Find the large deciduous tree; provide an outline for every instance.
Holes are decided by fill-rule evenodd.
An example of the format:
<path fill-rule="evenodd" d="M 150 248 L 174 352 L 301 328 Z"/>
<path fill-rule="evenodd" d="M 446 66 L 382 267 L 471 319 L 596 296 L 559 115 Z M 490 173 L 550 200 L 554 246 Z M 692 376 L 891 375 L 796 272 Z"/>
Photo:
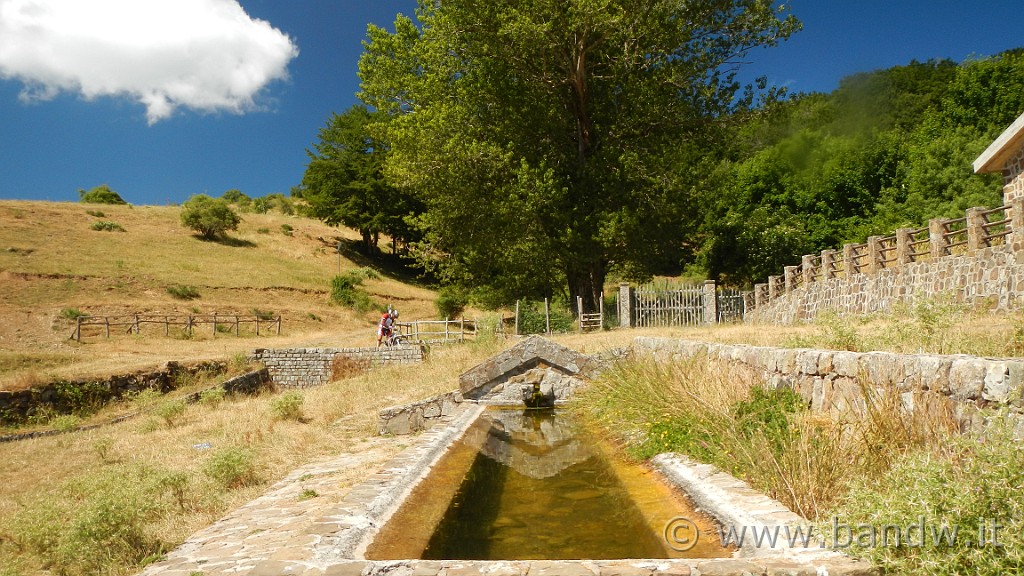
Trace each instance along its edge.
<path fill-rule="evenodd" d="M 509 298 L 567 287 L 570 298 L 582 297 L 586 309 L 593 310 L 611 265 L 641 275 L 676 251 L 694 208 L 693 185 L 700 157 L 714 139 L 714 126 L 746 101 L 734 74 L 745 53 L 755 47 L 773 45 L 798 29 L 799 23 L 775 0 L 421 0 L 416 21 L 399 15 L 394 34 L 372 25 L 360 63 L 361 99 L 388 118 L 378 126 L 391 146 L 386 172 L 391 180 L 414 191 L 428 207 L 420 222 L 426 235 L 422 253 L 438 265 L 445 278 L 471 286 L 488 286 Z"/>
<path fill-rule="evenodd" d="M 405 243 L 415 237 L 415 231 L 407 220 L 420 210 L 418 200 L 388 184 L 381 172 L 387 150 L 380 140 L 372 138 L 367 129 L 374 115 L 363 106 L 356 105 L 341 114 L 333 114 L 326 126 L 319 131 L 319 139 L 312 152 L 307 150 L 310 160 L 302 180 L 302 197 L 308 202 L 310 214 L 332 225 L 341 224 L 358 230 L 361 236 L 363 251 L 370 252 L 375 250 L 381 232 L 390 235 L 394 241 Z"/>

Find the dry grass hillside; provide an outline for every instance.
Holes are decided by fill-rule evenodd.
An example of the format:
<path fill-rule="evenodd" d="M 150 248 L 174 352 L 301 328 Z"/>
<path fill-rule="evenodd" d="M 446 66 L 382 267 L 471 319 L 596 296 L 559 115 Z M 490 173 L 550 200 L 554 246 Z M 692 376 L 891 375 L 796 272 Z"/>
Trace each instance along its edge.
<path fill-rule="evenodd" d="M 103 375 L 157 366 L 166 362 L 230 357 L 260 347 L 298 345 L 369 345 L 374 343 L 375 312 L 359 314 L 329 302 L 330 279 L 339 272 L 367 266 L 354 253 L 340 259 L 335 248 L 338 238 L 355 239 L 357 233 L 298 216 L 244 213 L 238 230 L 225 242 L 205 242 L 180 224 L 178 206 L 125 206 L 0 200 L 0 389 L 22 388 L 51 378 Z M 174 315 L 202 314 L 251 315 L 256 311 L 283 316 L 281 336 L 196 333 L 188 339 L 180 329 L 164 337 L 162 326 L 144 325 L 139 335 L 127 335 L 121 327 L 109 339 L 93 334 L 79 343 L 69 338 L 75 325 L 67 313 L 77 310 L 94 316 L 145 314 Z M 401 310 L 403 319 L 434 317 L 434 293 L 381 272 L 378 279 L 366 280 L 363 286 L 377 305 L 392 303 Z M 176 299 L 167 289 L 178 286 L 192 286 L 200 297 L 189 300 Z M 116 222 L 124 231 L 94 231 L 95 222 Z"/>

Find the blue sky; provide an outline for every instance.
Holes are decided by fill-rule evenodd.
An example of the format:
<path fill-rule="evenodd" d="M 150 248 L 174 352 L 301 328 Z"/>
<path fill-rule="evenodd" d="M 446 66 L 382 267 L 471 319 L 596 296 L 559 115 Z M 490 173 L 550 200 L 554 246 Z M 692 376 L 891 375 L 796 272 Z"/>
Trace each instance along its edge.
<path fill-rule="evenodd" d="M 197 193 L 218 196 L 233 187 L 253 196 L 287 192 L 300 181 L 308 159 L 306 153 L 332 112 L 340 112 L 357 102 L 357 61 L 368 22 L 389 27 L 397 12 L 412 14 L 416 0 L 240 0 L 167 0 L 0 0 L 0 198 L 77 201 L 77 190 L 107 183 L 132 204 L 176 204 Z M 1021 16 L 1021 0 L 844 0 L 791 0 L 792 12 L 804 22 L 804 30 L 777 48 L 752 52 L 743 77 L 764 76 L 795 91 L 831 91 L 849 74 L 937 58 L 962 60 L 1024 46 L 1024 36 L 1011 24 Z M 114 16 L 90 23 L 101 5 L 134 23 L 123 27 Z M 143 5 L 163 5 L 169 12 L 129 13 Z M 90 11 L 74 12 L 85 4 Z"/>

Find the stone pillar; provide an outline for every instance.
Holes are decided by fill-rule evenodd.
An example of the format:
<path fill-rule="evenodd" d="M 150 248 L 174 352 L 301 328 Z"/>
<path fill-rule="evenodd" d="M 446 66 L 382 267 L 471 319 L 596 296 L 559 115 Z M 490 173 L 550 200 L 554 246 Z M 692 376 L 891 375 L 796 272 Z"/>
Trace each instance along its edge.
<path fill-rule="evenodd" d="M 978 207 L 972 207 L 967 210 L 966 215 L 967 245 L 968 251 L 971 253 L 987 246 L 987 242 L 985 239 L 985 232 L 984 225 L 988 222 L 982 212 L 986 209 Z"/>
<path fill-rule="evenodd" d="M 768 289 L 768 285 L 764 283 L 754 284 L 754 309 L 759 309 L 767 303 Z"/>
<path fill-rule="evenodd" d="M 845 278 L 851 278 L 858 270 L 858 268 L 855 257 L 855 244 L 843 244 L 843 269 Z"/>
<path fill-rule="evenodd" d="M 794 291 L 796 287 L 796 283 L 799 266 L 784 266 L 784 285 L 785 293 L 788 294 Z"/>
<path fill-rule="evenodd" d="M 835 277 L 834 263 L 836 252 L 830 249 L 821 251 L 821 257 L 822 279 L 826 281 Z"/>
<path fill-rule="evenodd" d="M 930 253 L 932 258 L 935 259 L 948 255 L 948 241 L 944 235 L 947 219 L 943 218 L 934 218 L 929 221 L 929 233 Z"/>
<path fill-rule="evenodd" d="M 801 270 L 803 278 L 803 282 L 806 287 L 815 281 L 814 255 L 803 255 L 801 263 Z"/>
<path fill-rule="evenodd" d="M 718 308 L 716 284 L 714 280 L 706 280 L 703 285 L 704 324 L 715 324 L 718 320 Z"/>
<path fill-rule="evenodd" d="M 911 233 L 913 229 L 907 228 L 901 228 L 896 230 L 896 260 L 898 267 L 913 262 L 912 251 L 912 245 L 913 239 Z"/>
<path fill-rule="evenodd" d="M 866 273 L 873 275 L 875 274 L 885 266 L 881 261 L 882 257 L 881 244 L 882 237 L 878 236 L 870 236 L 867 241 L 867 252 L 868 260 Z"/>
<path fill-rule="evenodd" d="M 629 283 L 619 283 L 618 304 L 619 326 L 622 328 L 628 328 L 632 327 L 633 308 L 633 293 L 630 287 Z"/>
<path fill-rule="evenodd" d="M 769 301 L 773 301 L 780 295 L 779 292 L 778 287 L 780 276 L 768 276 L 768 289 Z"/>
<path fill-rule="evenodd" d="M 1016 197 L 1010 201 L 1009 206 L 1011 223 L 1013 250 L 1024 250 L 1024 197 Z"/>

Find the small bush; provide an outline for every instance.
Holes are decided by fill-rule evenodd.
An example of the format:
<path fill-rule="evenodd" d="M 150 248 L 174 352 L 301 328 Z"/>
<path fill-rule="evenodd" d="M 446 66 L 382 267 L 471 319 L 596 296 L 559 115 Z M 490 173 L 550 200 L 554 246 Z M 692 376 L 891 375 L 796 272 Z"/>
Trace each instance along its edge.
<path fill-rule="evenodd" d="M 332 279 L 331 288 L 331 297 L 333 301 L 341 305 L 362 313 L 366 312 L 374 308 L 373 303 L 369 296 L 360 287 L 363 281 L 363 277 L 360 273 L 351 271 L 345 274 L 336 276 Z"/>
<path fill-rule="evenodd" d="M 92 223 L 91 230 L 98 231 L 125 232 L 125 229 L 120 225 L 114 222 L 108 221 L 99 221 Z"/>
<path fill-rule="evenodd" d="M 89 317 L 89 314 L 80 310 L 76 308 L 65 308 L 61 310 L 59 316 L 62 318 L 73 321 L 77 320 L 79 318 L 84 318 Z"/>
<path fill-rule="evenodd" d="M 435 305 L 438 313 L 441 318 L 456 318 L 460 316 L 468 302 L 467 294 L 462 290 L 455 287 L 448 286 L 443 288 L 439 291 Z"/>
<path fill-rule="evenodd" d="M 93 442 L 93 449 L 102 462 L 106 463 L 111 461 L 110 456 L 111 456 L 110 451 L 113 446 L 114 440 L 110 437 L 102 437 Z"/>
<path fill-rule="evenodd" d="M 258 234 L 269 234 L 271 230 L 267 227 L 260 227 L 256 230 Z"/>
<path fill-rule="evenodd" d="M 535 302 L 521 301 L 519 307 L 519 334 L 544 334 L 547 326 L 543 301 Z M 557 299 L 549 303 L 549 310 L 550 328 L 553 333 L 568 332 L 574 329 L 575 320 L 566 303 Z"/>
<path fill-rule="evenodd" d="M 86 213 L 91 216 L 99 218 L 101 218 L 105 217 L 105 213 L 101 211 L 95 210 L 87 210 Z"/>
<path fill-rule="evenodd" d="M 298 497 L 298 501 L 303 501 L 315 498 L 319 496 L 319 495 L 314 489 L 304 488 L 300 493 Z"/>
<path fill-rule="evenodd" d="M 153 414 L 162 419 L 168 427 L 174 426 L 181 418 L 184 414 L 187 407 L 185 401 L 181 399 L 176 399 L 163 402 L 156 406 Z"/>
<path fill-rule="evenodd" d="M 254 307 L 251 311 L 253 315 L 260 319 L 262 321 L 267 321 L 274 320 L 276 317 L 275 313 L 272 311 L 261 310 Z"/>
<path fill-rule="evenodd" d="M 299 421 L 303 418 L 302 406 L 304 402 L 304 398 L 301 393 L 294 391 L 288 391 L 271 401 L 271 410 L 275 417 L 280 420 L 288 420 Z"/>
<path fill-rule="evenodd" d="M 50 428 L 62 432 L 69 432 L 75 430 L 82 423 L 82 419 L 76 415 L 66 414 L 53 418 L 49 423 Z"/>
<path fill-rule="evenodd" d="M 287 236 L 292 236 L 294 230 L 292 226 L 288 224 L 282 224 L 281 227 L 281 233 Z"/>
<path fill-rule="evenodd" d="M 128 204 L 120 196 L 107 185 L 103 184 L 92 189 L 87 192 L 79 188 L 80 202 L 85 203 L 120 205 Z"/>
<path fill-rule="evenodd" d="M 173 297 L 180 300 L 191 300 L 199 298 L 200 294 L 195 287 L 180 285 L 173 285 L 166 288 L 167 293 Z"/>
<path fill-rule="evenodd" d="M 213 453 L 203 467 L 203 471 L 207 476 L 228 488 L 235 488 L 254 485 L 259 482 L 257 471 L 255 454 L 251 450 L 240 447 L 227 447 Z"/>
<path fill-rule="evenodd" d="M 236 230 L 241 219 L 225 200 L 212 198 L 203 194 L 190 197 L 182 206 L 182 211 L 180 217 L 182 225 L 198 232 L 204 239 L 213 240 L 224 235 L 227 231 Z"/>
<path fill-rule="evenodd" d="M 226 397 L 226 391 L 220 387 L 216 387 L 202 391 L 199 396 L 199 403 L 208 406 L 214 407 L 219 405 Z"/>

